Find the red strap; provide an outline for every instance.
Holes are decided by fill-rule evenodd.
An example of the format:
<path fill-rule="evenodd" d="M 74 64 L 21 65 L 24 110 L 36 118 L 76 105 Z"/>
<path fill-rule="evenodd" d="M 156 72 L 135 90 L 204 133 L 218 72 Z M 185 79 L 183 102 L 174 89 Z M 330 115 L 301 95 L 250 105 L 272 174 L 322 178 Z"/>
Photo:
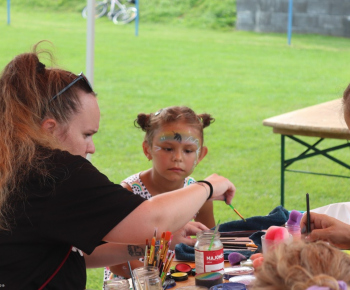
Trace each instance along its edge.
<path fill-rule="evenodd" d="M 61 268 L 68 258 L 68 257 L 70 254 L 72 250 L 72 247 L 74 246 L 71 246 L 68 252 L 61 263 L 60 264 L 54 272 L 46 281 L 38 290 L 40 290 L 44 289 L 45 286 L 51 281 Z"/>

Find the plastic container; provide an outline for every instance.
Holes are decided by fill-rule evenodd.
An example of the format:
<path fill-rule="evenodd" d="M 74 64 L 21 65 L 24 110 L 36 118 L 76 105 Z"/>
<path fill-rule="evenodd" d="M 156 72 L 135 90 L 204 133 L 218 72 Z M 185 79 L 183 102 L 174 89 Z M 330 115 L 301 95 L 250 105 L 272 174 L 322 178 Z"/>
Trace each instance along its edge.
<path fill-rule="evenodd" d="M 215 234 L 213 230 L 209 230 L 207 231 L 202 231 L 197 233 L 197 241 L 194 248 L 195 250 L 195 254 L 196 274 L 204 273 L 213 272 L 218 272 L 222 274 L 224 273 L 224 262 L 223 245 L 220 240 L 220 233 L 218 232 Z"/>

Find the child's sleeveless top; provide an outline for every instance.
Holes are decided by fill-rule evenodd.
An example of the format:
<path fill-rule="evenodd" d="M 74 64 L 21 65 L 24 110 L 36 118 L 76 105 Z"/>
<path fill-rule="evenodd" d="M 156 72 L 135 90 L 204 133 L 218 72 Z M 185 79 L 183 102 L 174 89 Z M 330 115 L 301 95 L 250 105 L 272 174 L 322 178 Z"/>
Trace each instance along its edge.
<path fill-rule="evenodd" d="M 145 186 L 142 182 L 140 176 L 141 172 L 138 173 L 133 175 L 129 177 L 122 181 L 123 182 L 128 184 L 132 189 L 133 193 L 141 196 L 146 199 L 150 199 L 152 197 L 151 195 Z M 184 187 L 185 187 L 196 182 L 192 177 L 186 177 L 184 181 Z"/>

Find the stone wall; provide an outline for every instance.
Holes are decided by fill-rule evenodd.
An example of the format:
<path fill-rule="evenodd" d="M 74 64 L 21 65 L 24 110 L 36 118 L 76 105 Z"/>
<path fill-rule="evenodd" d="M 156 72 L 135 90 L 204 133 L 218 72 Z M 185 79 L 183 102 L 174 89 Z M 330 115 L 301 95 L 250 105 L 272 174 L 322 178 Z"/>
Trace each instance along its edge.
<path fill-rule="evenodd" d="M 292 33 L 308 33 L 337 36 L 350 37 L 350 0 L 293 0 L 293 10 Z M 289 0 L 237 0 L 237 15 L 236 30 L 242 30 L 260 32 L 276 32 L 283 33 L 287 32 L 288 22 L 288 16 Z"/>

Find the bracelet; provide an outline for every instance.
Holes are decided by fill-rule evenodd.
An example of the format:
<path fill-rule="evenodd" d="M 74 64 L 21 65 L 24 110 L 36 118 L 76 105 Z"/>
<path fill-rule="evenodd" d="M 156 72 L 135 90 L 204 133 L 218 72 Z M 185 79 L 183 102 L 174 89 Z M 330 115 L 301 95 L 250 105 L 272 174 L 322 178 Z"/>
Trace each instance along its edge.
<path fill-rule="evenodd" d="M 204 183 L 208 185 L 210 189 L 210 191 L 209 195 L 207 199 L 208 200 L 212 197 L 213 193 L 213 187 L 211 183 L 205 180 L 201 180 L 197 181 L 197 183 L 200 182 Z"/>
<path fill-rule="evenodd" d="M 206 191 L 207 196 L 209 199 L 209 195 L 210 193 L 208 191 L 207 187 L 203 184 L 201 183 L 196 183 L 198 182 L 194 183 L 197 184 L 203 187 Z"/>

